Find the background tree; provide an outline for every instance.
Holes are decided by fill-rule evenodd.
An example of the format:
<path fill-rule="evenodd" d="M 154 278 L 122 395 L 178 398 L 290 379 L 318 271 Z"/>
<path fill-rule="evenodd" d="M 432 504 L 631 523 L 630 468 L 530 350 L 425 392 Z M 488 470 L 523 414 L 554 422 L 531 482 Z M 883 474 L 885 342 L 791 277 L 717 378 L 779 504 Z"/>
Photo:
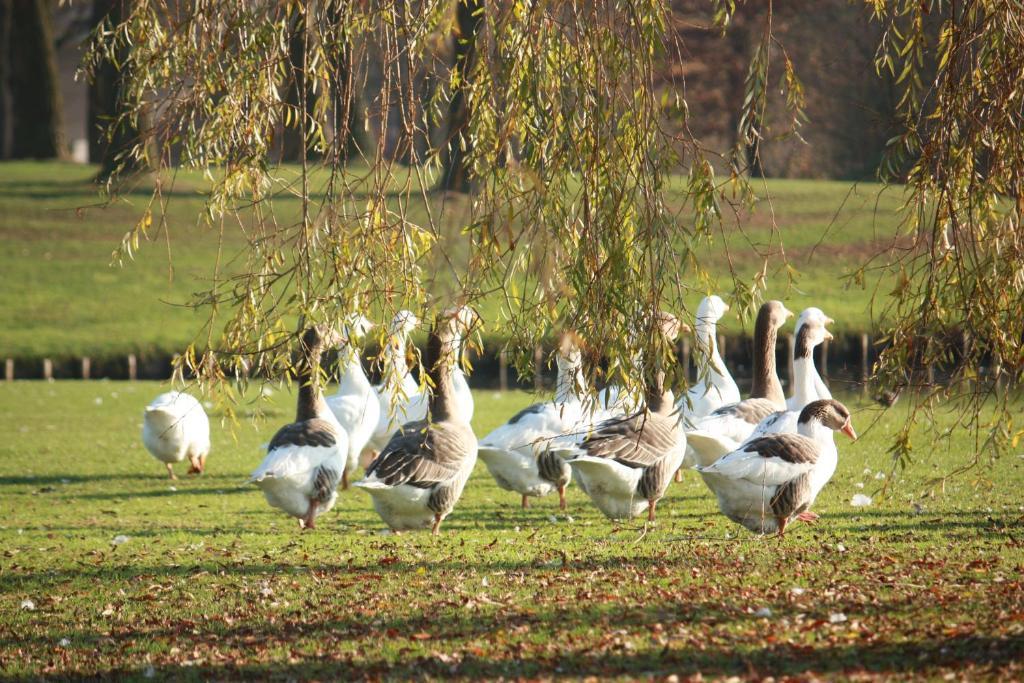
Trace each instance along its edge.
<path fill-rule="evenodd" d="M 52 20 L 52 8 L 49 0 L 25 0 L 5 3 L 0 7 L 0 86 L 0 158 L 65 158 L 68 154 L 62 118 L 62 103 L 58 80 Z"/>

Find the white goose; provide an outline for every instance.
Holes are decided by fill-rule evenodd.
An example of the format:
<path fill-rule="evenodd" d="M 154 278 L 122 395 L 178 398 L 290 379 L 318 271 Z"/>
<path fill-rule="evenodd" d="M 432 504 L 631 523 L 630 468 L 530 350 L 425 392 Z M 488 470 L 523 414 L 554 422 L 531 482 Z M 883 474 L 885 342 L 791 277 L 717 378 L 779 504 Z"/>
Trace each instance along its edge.
<path fill-rule="evenodd" d="M 697 468 L 707 485 L 715 492 L 721 512 L 733 521 L 756 533 L 784 533 L 788 522 L 795 518 L 810 521 L 818 518 L 807 510 L 828 479 L 819 465 L 825 457 L 836 458 L 836 447 L 832 437 L 832 430 L 839 430 L 856 440 L 849 411 L 840 403 L 830 399 L 811 402 L 800 412 L 797 434 L 773 434 L 753 439 L 711 464 Z"/>
<path fill-rule="evenodd" d="M 720 355 L 717 343 L 717 323 L 730 308 L 720 297 L 714 295 L 703 298 L 698 308 L 695 323 L 696 353 L 699 379 L 677 403 L 682 418 L 687 426 L 692 426 L 697 419 L 704 417 L 722 406 L 737 403 L 741 400 L 739 389 Z"/>
<path fill-rule="evenodd" d="M 760 421 L 769 415 L 786 408 L 786 399 L 776 371 L 775 353 L 778 330 L 792 314 L 778 301 L 769 301 L 761 306 L 755 323 L 754 340 L 753 383 L 750 398 L 718 408 L 708 415 L 695 421 L 694 429 L 687 429 L 689 448 L 687 465 L 709 464 L 715 460 L 718 454 L 702 453 L 703 441 L 699 438 L 708 435 L 713 438 L 723 438 L 740 444 L 747 439 Z M 698 439 L 690 439 L 691 433 L 696 433 Z"/>
<path fill-rule="evenodd" d="M 332 508 L 337 498 L 337 488 L 346 470 L 348 459 L 348 437 L 325 402 L 320 387 L 320 362 L 325 345 L 338 343 L 340 337 L 332 331 L 326 331 L 313 327 L 304 332 L 301 342 L 302 357 L 299 367 L 299 389 L 295 422 L 283 426 L 271 440 L 266 457 L 249 479 L 260 488 L 269 504 L 300 520 L 300 526 L 310 529 L 315 528 L 315 519 Z"/>
<path fill-rule="evenodd" d="M 685 453 L 685 434 L 674 412 L 674 396 L 664 385 L 665 371 L 656 367 L 650 370 L 652 375 L 648 380 L 644 410 L 630 417 L 613 417 L 603 422 L 575 448 L 570 451 L 569 463 L 582 489 L 605 515 L 612 519 L 632 518 L 647 509 L 649 521 L 654 521 L 657 503 L 664 494 Z M 664 343 L 669 344 L 679 335 L 680 323 L 672 314 L 662 313 L 658 317 L 656 333 L 660 334 Z"/>
<path fill-rule="evenodd" d="M 809 403 L 815 400 L 830 399 L 832 395 L 819 374 L 814 364 L 813 349 L 825 340 L 832 340 L 834 336 L 824 327 L 835 322 L 819 308 L 810 307 L 802 310 L 795 327 L 795 342 L 793 352 L 794 374 L 794 384 L 792 396 L 787 401 L 787 410 L 799 412 Z M 817 329 L 804 328 L 809 325 L 817 326 Z"/>
<path fill-rule="evenodd" d="M 813 362 L 813 349 L 827 339 L 833 339 L 832 335 L 824 326 L 833 322 L 818 308 L 808 308 L 803 311 L 797 321 L 794 350 L 794 394 L 787 402 L 788 409 L 771 413 L 759 422 L 746 440 L 773 433 L 796 433 L 798 418 L 801 410 L 811 401 L 831 398 L 831 394 L 820 378 Z M 743 443 L 715 433 L 691 430 L 688 434 L 688 443 L 697 453 L 701 463 L 707 465 L 729 452 L 736 450 Z"/>
<path fill-rule="evenodd" d="M 429 373 L 434 386 L 428 420 L 403 425 L 369 466 L 365 478 L 354 484 L 372 495 L 375 510 L 394 532 L 431 526 L 436 536 L 444 518 L 450 513 L 459 499 L 476 462 L 478 444 L 462 405 L 456 400 L 453 376 L 461 337 L 468 329 L 464 321 L 473 319 L 461 310 L 449 310 L 438 318 L 428 342 Z"/>
<path fill-rule="evenodd" d="M 364 371 L 360 357 L 360 342 L 374 325 L 362 315 L 352 315 L 346 323 L 339 348 L 338 362 L 341 373 L 338 389 L 334 395 L 326 398 L 327 405 L 340 425 L 348 435 L 347 465 L 342 475 L 342 488 L 347 490 L 352 473 L 359 465 L 359 456 L 378 424 L 380 413 L 380 402 Z"/>
<path fill-rule="evenodd" d="M 201 474 L 205 469 L 205 464 L 210 448 L 210 433 L 208 417 L 198 400 L 184 392 L 172 391 L 157 396 L 145 409 L 142 433 L 143 443 L 152 456 L 165 464 L 170 479 L 176 479 L 172 464 L 188 458 L 190 462 L 189 474 Z"/>
<path fill-rule="evenodd" d="M 379 403 L 378 422 L 365 448 L 374 455 L 380 451 L 399 427 L 407 422 L 421 420 L 426 416 L 429 396 L 422 392 L 407 363 L 406 352 L 409 334 L 420 324 L 418 318 L 408 310 L 400 310 L 393 318 L 388 330 L 388 341 L 383 351 L 382 382 L 374 387 Z"/>
<path fill-rule="evenodd" d="M 582 359 L 577 338 L 573 333 L 564 333 L 561 338 L 556 359 L 558 370 L 555 400 L 531 405 L 516 414 L 481 440 L 478 453 L 500 488 L 520 493 L 522 508 L 528 508 L 529 497 L 541 497 L 558 490 L 560 508 L 565 509 L 565 487 L 571 478 L 571 468 L 563 459 L 549 450 L 552 440 L 565 435 L 586 435 L 587 427 L 581 397 L 584 390 L 582 372 Z"/>

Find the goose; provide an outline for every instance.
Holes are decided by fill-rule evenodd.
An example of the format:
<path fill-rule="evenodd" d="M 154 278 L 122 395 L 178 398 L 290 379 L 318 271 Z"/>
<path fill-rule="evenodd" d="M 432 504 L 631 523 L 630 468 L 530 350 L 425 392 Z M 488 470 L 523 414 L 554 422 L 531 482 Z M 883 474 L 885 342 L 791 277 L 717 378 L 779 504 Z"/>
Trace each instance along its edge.
<path fill-rule="evenodd" d="M 824 327 L 835 322 L 819 308 L 810 307 L 803 310 L 797 320 L 795 328 L 795 342 L 793 350 L 794 380 L 793 394 L 787 401 L 787 410 L 799 412 L 809 403 L 815 400 L 830 399 L 832 395 L 819 374 L 814 364 L 813 349 L 824 341 L 834 339 L 833 335 Z"/>
<path fill-rule="evenodd" d="M 299 364 L 299 387 L 295 421 L 280 428 L 269 444 L 266 456 L 249 480 L 260 488 L 269 504 L 299 519 L 300 528 L 313 529 L 317 517 L 331 509 L 337 500 L 337 487 L 347 468 L 349 453 L 347 432 L 340 425 L 324 399 L 320 385 L 320 362 L 325 346 L 337 344 L 341 338 L 333 331 L 313 326 L 304 332 L 301 341 L 302 357 Z"/>
<path fill-rule="evenodd" d="M 145 408 L 142 435 L 143 443 L 152 456 L 165 464 L 170 479 L 177 479 L 173 469 L 173 464 L 188 458 L 190 463 L 189 474 L 201 474 L 205 469 L 205 464 L 210 448 L 210 433 L 208 417 L 199 401 L 187 393 L 171 390 L 158 396 Z"/>
<path fill-rule="evenodd" d="M 611 417 L 600 424 L 580 444 L 569 452 L 567 458 L 580 487 L 609 519 L 631 518 L 647 510 L 649 522 L 655 520 L 656 506 L 681 463 L 685 452 L 685 434 L 674 412 L 674 399 L 671 390 L 664 388 L 665 372 L 660 368 L 652 368 L 645 392 L 646 403 L 643 410 L 629 417 Z M 657 319 L 657 332 L 666 344 L 671 343 L 680 332 L 680 323 L 673 315 L 662 312 Z"/>
<path fill-rule="evenodd" d="M 717 323 L 730 308 L 719 296 L 713 295 L 704 298 L 698 307 L 695 324 L 696 353 L 700 370 L 698 382 L 676 403 L 681 416 L 687 425 L 692 425 L 695 420 L 704 417 L 722 406 L 740 402 L 741 398 L 739 389 L 719 353 L 716 333 Z"/>
<path fill-rule="evenodd" d="M 386 445 L 391 435 L 406 422 L 423 420 L 426 416 L 429 396 L 422 392 L 407 364 L 406 351 L 409 335 L 419 324 L 418 318 L 409 310 L 400 310 L 393 318 L 388 329 L 388 342 L 382 352 L 383 360 L 383 381 L 374 387 L 379 403 L 378 422 L 364 449 L 371 454 L 376 454 Z"/>
<path fill-rule="evenodd" d="M 346 467 L 342 474 L 342 489 L 348 489 L 350 477 L 359 464 L 359 456 L 378 424 L 380 413 L 380 402 L 364 371 L 360 357 L 360 342 L 374 325 L 362 315 L 354 315 L 347 321 L 339 350 L 339 366 L 342 372 L 337 392 L 325 400 L 332 413 L 348 436 L 348 450 Z"/>
<path fill-rule="evenodd" d="M 746 440 L 774 433 L 796 433 L 800 411 L 811 401 L 832 398 L 831 394 L 820 378 L 813 362 L 813 349 L 825 341 L 834 338 L 824 325 L 834 322 L 818 308 L 808 308 L 803 311 L 797 321 L 794 350 L 794 393 L 787 401 L 787 409 L 769 414 L 758 423 Z M 708 464 L 727 453 L 736 450 L 742 443 L 720 434 L 700 431 L 689 431 L 688 442 L 691 448 L 699 452 L 701 462 Z"/>
<path fill-rule="evenodd" d="M 438 317 L 428 340 L 428 363 L 430 378 L 434 386 L 427 420 L 405 424 L 394 435 L 367 469 L 365 477 L 354 485 L 371 495 L 375 510 L 394 533 L 431 526 L 433 535 L 438 535 L 442 522 L 454 508 L 475 465 L 478 445 L 463 404 L 456 399 L 454 384 L 454 371 L 457 364 L 461 337 L 475 321 L 475 314 L 468 308 L 448 310 Z"/>
<path fill-rule="evenodd" d="M 698 466 L 697 470 L 717 497 L 720 510 L 731 520 L 756 533 L 778 532 L 781 537 L 792 518 L 810 521 L 818 518 L 807 510 L 830 476 L 819 467 L 824 460 L 837 457 L 831 431 L 838 430 L 853 439 L 857 439 L 848 409 L 838 401 L 827 399 L 810 402 L 801 412 L 798 419 L 798 434 L 773 434 L 753 439 L 709 465 Z"/>
<path fill-rule="evenodd" d="M 691 466 L 698 464 L 711 464 L 719 453 L 702 453 L 703 441 L 699 438 L 705 434 L 739 443 L 745 441 L 759 422 L 772 413 L 786 409 L 786 399 L 776 371 L 775 351 L 778 330 L 792 314 L 780 301 L 769 301 L 761 306 L 755 323 L 754 340 L 753 383 L 750 398 L 718 408 L 706 416 L 695 421 L 693 428 L 687 429 L 689 449 L 686 465 Z M 697 432 L 698 439 L 693 439 L 688 435 Z"/>
<path fill-rule="evenodd" d="M 558 490 L 560 509 L 566 508 L 565 489 L 571 478 L 571 468 L 563 459 L 549 450 L 553 439 L 572 434 L 585 434 L 584 413 L 581 396 L 584 391 L 581 354 L 577 337 L 570 332 L 562 334 L 556 359 L 558 370 L 556 394 L 553 401 L 536 403 L 525 408 L 480 440 L 478 454 L 501 489 L 520 493 L 522 508 L 529 508 L 529 497 L 541 497 Z"/>

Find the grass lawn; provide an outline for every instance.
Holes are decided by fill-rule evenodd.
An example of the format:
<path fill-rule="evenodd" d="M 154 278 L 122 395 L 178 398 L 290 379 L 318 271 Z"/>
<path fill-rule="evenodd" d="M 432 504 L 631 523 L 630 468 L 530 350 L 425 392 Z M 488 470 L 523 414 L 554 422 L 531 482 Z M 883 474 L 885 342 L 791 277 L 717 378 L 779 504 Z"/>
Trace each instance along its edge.
<path fill-rule="evenodd" d="M 110 207 L 100 208 L 97 188 L 90 180 L 95 168 L 68 164 L 32 162 L 0 163 L 0 237 L 6 247 L 0 253 L 0 281 L 5 297 L 0 313 L 0 357 L 100 357 L 136 353 L 181 351 L 194 338 L 206 317 L 180 305 L 207 287 L 218 247 L 218 233 L 196 222 L 202 208 L 199 182 L 189 175 L 177 179 L 169 209 L 170 249 L 163 234 L 153 234 L 153 243 L 144 244 L 135 261 L 122 268 L 110 267 L 111 252 L 141 215 L 150 195 L 144 186 Z M 872 330 L 874 323 L 869 304 L 873 287 L 845 289 L 842 279 L 895 233 L 900 192 L 869 183 L 852 186 L 846 182 L 776 180 L 754 183 L 761 200 L 755 213 L 743 219 L 743 232 L 733 226 L 701 252 L 702 264 L 711 274 L 726 275 L 730 256 L 739 273 L 748 281 L 761 267 L 760 253 L 774 254 L 768 276 L 769 296 L 784 299 L 793 311 L 817 304 L 836 320 L 835 332 Z M 229 225 L 224 242 L 225 263 L 244 248 L 244 243 Z M 283 222 L 298 211 L 298 200 L 285 194 L 274 201 Z M 497 298 L 482 305 L 489 335 L 502 336 L 495 326 Z M 799 279 L 793 288 L 778 256 L 780 236 L 790 264 L 799 271 Z M 674 177 L 666 189 L 670 203 L 679 204 L 683 180 Z M 739 330 L 740 324 L 731 313 L 722 324 L 726 332 Z M 415 220 L 425 214 L 422 204 L 412 204 L 409 215 Z M 687 304 L 694 307 L 702 293 L 694 291 Z M 695 281 L 691 273 L 682 272 L 683 282 Z M 284 168 L 278 174 L 286 178 L 295 170 Z"/>
<path fill-rule="evenodd" d="M 0 383 L 0 416 L 5 427 L 0 455 L 0 672 L 9 677 L 121 676 L 196 679 L 254 678 L 575 677 L 762 677 L 1024 677 L 1024 551 L 1021 546 L 1024 456 L 1012 455 L 947 483 L 942 491 L 923 483 L 952 467 L 965 443 L 957 434 L 940 448 L 922 452 L 888 498 L 877 495 L 888 469 L 888 438 L 903 417 L 899 406 L 868 428 L 879 414 L 851 399 L 861 441 L 840 443 L 840 468 L 815 505 L 822 518 L 815 526 L 796 524 L 784 540 L 754 537 L 716 514 L 711 495 L 692 473 L 659 506 L 658 526 L 611 525 L 573 487 L 567 517 L 551 496 L 522 511 L 516 495 L 498 490 L 481 464 L 438 539 L 427 534 L 387 535 L 364 493 L 347 491 L 314 532 L 299 533 L 296 522 L 271 509 L 244 477 L 261 460 L 260 446 L 294 410 L 287 391 L 274 394 L 270 419 L 256 428 L 244 421 L 233 434 L 215 426 L 207 475 L 171 483 L 140 443 L 141 410 L 162 384 L 101 382 Z M 480 392 L 474 426 L 481 436 L 533 397 Z M 850 506 L 857 493 L 875 497 L 870 507 Z"/>

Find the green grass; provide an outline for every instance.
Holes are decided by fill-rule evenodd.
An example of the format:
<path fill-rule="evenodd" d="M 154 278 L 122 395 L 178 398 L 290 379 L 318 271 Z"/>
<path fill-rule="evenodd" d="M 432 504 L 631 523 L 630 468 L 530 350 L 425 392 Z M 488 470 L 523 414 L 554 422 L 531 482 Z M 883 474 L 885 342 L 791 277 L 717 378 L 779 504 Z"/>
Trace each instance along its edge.
<path fill-rule="evenodd" d="M 1021 548 L 1023 458 L 1014 454 L 935 489 L 923 483 L 952 468 L 966 439 L 958 434 L 898 476 L 894 494 L 882 499 L 875 471 L 889 472 L 886 445 L 904 413 L 898 408 L 881 417 L 866 405 L 855 406 L 858 443 L 840 442 L 840 468 L 815 505 L 822 518 L 815 526 L 795 524 L 784 540 L 754 537 L 716 514 L 712 498 L 694 475 L 671 487 L 654 528 L 609 523 L 572 487 L 568 520 L 551 496 L 522 511 L 516 495 L 498 490 L 481 464 L 438 539 L 425 534 L 386 535 L 365 494 L 347 491 L 314 532 L 299 533 L 295 521 L 272 510 L 244 479 L 262 457 L 259 447 L 293 411 L 288 393 L 275 393 L 267 423 L 242 423 L 234 434 L 215 425 L 208 474 L 172 483 L 140 444 L 141 410 L 162 384 L 102 382 L 0 384 L 0 415 L 5 426 L 0 455 L 0 669 L 8 677 L 146 676 L 190 679 L 391 677 L 533 678 L 542 676 L 646 678 L 701 673 L 705 677 L 890 677 L 1021 678 L 1024 655 L 1024 552 Z M 479 392 L 475 428 L 481 436 L 532 397 Z M 856 492 L 875 496 L 873 506 L 854 509 L 849 501 Z"/>
<path fill-rule="evenodd" d="M 91 181 L 94 168 L 60 163 L 10 162 L 0 164 L 0 236 L 6 248 L 0 254 L 0 279 L 6 300 L 0 310 L 0 356 L 65 358 L 86 355 L 98 357 L 136 353 L 181 351 L 194 338 L 206 317 L 182 306 L 194 292 L 206 289 L 218 246 L 217 234 L 196 221 L 202 210 L 199 180 L 191 173 L 177 179 L 169 209 L 170 256 L 162 234 L 143 246 L 135 261 L 122 268 L 110 267 L 111 252 L 140 217 L 149 198 L 144 186 L 110 207 L 100 208 L 98 190 Z M 872 288 L 846 290 L 840 276 L 851 271 L 895 232 L 899 189 L 882 192 L 879 184 L 863 183 L 855 187 L 843 182 L 774 180 L 754 185 L 762 198 L 754 214 L 744 217 L 742 233 L 733 225 L 701 254 L 708 271 L 723 277 L 727 270 L 726 244 L 738 272 L 748 281 L 762 265 L 757 253 L 774 254 L 768 277 L 768 296 L 785 299 L 793 310 L 817 304 L 837 320 L 836 331 L 868 331 L 874 327 L 869 302 Z M 778 256 L 780 234 L 791 264 L 801 276 L 793 288 Z M 284 221 L 299 210 L 297 200 L 283 195 L 274 202 Z M 223 250 L 229 257 L 243 248 L 243 242 L 228 228 Z M 682 179 L 674 178 L 667 191 L 670 203 L 679 204 Z M 497 300 L 483 303 L 485 317 L 494 321 Z M 423 206 L 412 203 L 409 217 L 422 220 Z M 730 315 L 725 322 L 726 331 L 739 329 L 738 321 Z M 687 305 L 694 306 L 701 295 L 694 292 Z M 682 280 L 693 283 L 692 273 L 682 272 Z M 492 324 L 488 334 L 502 335 Z M 294 169 L 281 169 L 285 178 Z"/>

